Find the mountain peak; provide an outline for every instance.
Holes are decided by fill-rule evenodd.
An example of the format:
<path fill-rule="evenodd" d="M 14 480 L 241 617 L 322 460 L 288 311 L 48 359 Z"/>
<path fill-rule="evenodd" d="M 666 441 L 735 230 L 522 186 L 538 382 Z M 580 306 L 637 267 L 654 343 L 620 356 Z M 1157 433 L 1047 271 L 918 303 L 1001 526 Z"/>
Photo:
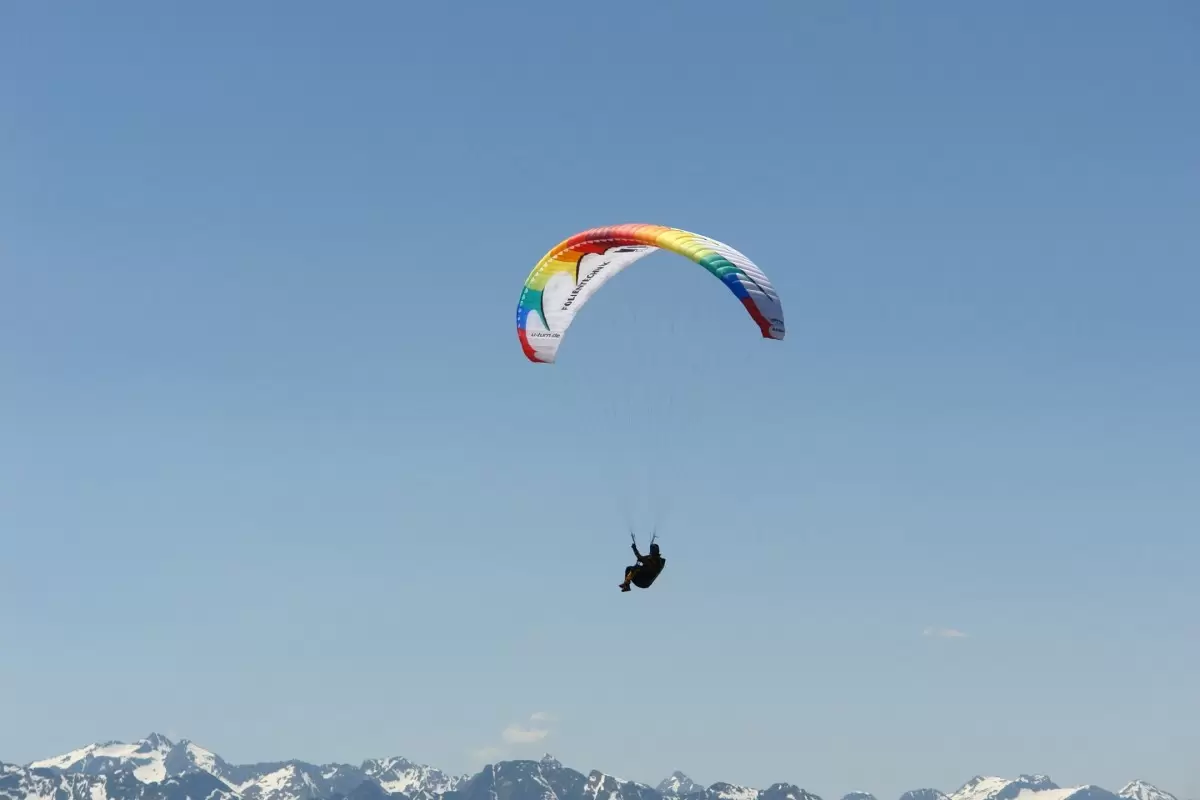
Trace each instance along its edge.
<path fill-rule="evenodd" d="M 539 763 L 544 767 L 555 769 L 562 769 L 562 764 L 555 757 L 548 753 L 544 753 Z"/>
<path fill-rule="evenodd" d="M 922 788 L 909 791 L 902 795 L 900 800 L 948 800 L 947 796 L 939 790 L 931 788 Z"/>
<path fill-rule="evenodd" d="M 1119 797 L 1129 800 L 1177 800 L 1175 796 L 1163 790 L 1144 780 L 1138 779 L 1129 783 L 1117 793 Z"/>
<path fill-rule="evenodd" d="M 1048 776 L 1041 774 L 1023 774 L 1014 779 L 992 776 L 976 775 L 951 795 L 949 800 L 1014 800 L 1024 791 L 1035 791 L 1056 790 L 1060 788 Z"/>
<path fill-rule="evenodd" d="M 667 778 L 660 782 L 656 788 L 659 793 L 667 796 L 680 798 L 704 791 L 704 787 L 699 785 L 689 776 L 681 771 L 676 770 Z"/>
<path fill-rule="evenodd" d="M 773 784 L 766 789 L 758 793 L 759 800 L 820 800 L 820 798 L 794 784 L 779 782 Z"/>
<path fill-rule="evenodd" d="M 719 782 L 712 784 L 706 792 L 715 800 L 760 800 L 760 792 L 756 789 L 749 787 L 737 785 L 726 782 Z"/>
<path fill-rule="evenodd" d="M 138 741 L 138 744 L 146 746 L 149 749 L 169 749 L 175 745 L 165 736 L 156 732 L 151 732 L 149 735 Z"/>

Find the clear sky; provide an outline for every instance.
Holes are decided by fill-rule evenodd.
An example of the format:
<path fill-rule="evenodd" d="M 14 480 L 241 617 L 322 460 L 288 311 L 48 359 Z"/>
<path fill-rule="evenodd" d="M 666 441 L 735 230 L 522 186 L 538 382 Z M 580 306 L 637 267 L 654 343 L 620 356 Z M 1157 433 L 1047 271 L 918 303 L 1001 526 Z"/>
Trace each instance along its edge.
<path fill-rule="evenodd" d="M 232 760 L 350 760 L 394 754 L 464 772 L 498 756 L 556 755 L 570 765 L 652 782 L 679 768 L 705 783 L 792 781 L 828 797 L 863 788 L 886 799 L 920 785 L 952 789 L 976 773 L 1046 772 L 1062 784 L 1148 779 L 1182 796 L 1200 796 L 1200 580 L 1200 12 L 1194 3 L 841 4 L 616 1 L 576 3 L 6 3 L 0 14 L 0 608 L 1 760 L 23 762 L 101 739 L 134 739 L 153 730 L 193 739 Z M 585 227 L 634 221 L 680 226 L 729 242 L 760 264 L 784 297 L 787 341 L 764 342 L 731 293 L 696 266 L 662 252 L 634 266 L 584 309 L 552 368 L 525 361 L 512 325 L 526 273 L 552 244 Z M 651 592 L 617 592 L 628 553 L 627 500 L 640 527 L 659 522 L 668 569 Z"/>

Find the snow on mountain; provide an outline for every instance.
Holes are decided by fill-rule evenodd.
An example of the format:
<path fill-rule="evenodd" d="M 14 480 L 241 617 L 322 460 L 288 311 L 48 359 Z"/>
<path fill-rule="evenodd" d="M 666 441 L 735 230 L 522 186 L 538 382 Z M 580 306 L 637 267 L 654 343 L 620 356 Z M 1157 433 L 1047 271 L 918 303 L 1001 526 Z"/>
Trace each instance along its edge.
<path fill-rule="evenodd" d="M 697 783 L 687 775 L 679 771 L 674 771 L 672 775 L 660 782 L 656 788 L 659 793 L 667 797 L 676 798 L 681 798 L 689 795 L 703 792 L 705 788 Z"/>
<path fill-rule="evenodd" d="M 1043 792 L 1047 790 L 1056 790 L 1061 788 L 1044 775 L 1021 775 L 1015 779 L 1010 779 L 991 776 L 976 776 L 950 795 L 949 800 L 1014 800 L 1023 791 Z M 1042 800 L 1051 800 L 1048 796 Z"/>
<path fill-rule="evenodd" d="M 822 800 L 818 796 L 808 792 L 792 784 L 782 783 L 775 783 L 759 793 L 758 796 L 759 800 Z"/>
<path fill-rule="evenodd" d="M 203 771 L 225 781 L 232 774 L 232 768 L 226 762 L 214 753 L 193 743 L 187 739 L 183 739 L 169 747 L 163 762 L 168 775 L 179 775 L 192 771 Z"/>
<path fill-rule="evenodd" d="M 106 800 L 107 796 L 103 788 L 104 778 L 95 776 L 81 775 L 61 775 L 48 770 L 35 770 L 19 767 L 6 767 L 0 774 L 0 800 L 93 800 Z"/>
<path fill-rule="evenodd" d="M 1143 780 L 1134 780 L 1121 789 L 1117 794 L 1126 800 L 1178 800 L 1175 796 Z"/>
<path fill-rule="evenodd" d="M 366 782 L 379 783 L 360 767 L 346 764 L 334 764 L 316 765 L 296 760 L 284 762 L 275 762 L 236 766 L 230 768 L 234 786 L 243 800 L 327 800 L 331 798 L 345 798 Z M 415 800 L 416 792 L 408 796 L 410 800 Z"/>
<path fill-rule="evenodd" d="M 1093 785 L 1061 787 L 1054 783 L 1048 776 L 1036 774 L 1032 775 L 1021 775 L 1015 779 L 1009 779 L 991 776 L 976 776 L 950 796 L 948 800 L 1122 800 L 1118 796 L 1109 791 Z M 1161 798 L 1147 798 L 1144 800 L 1164 800 Z"/>
<path fill-rule="evenodd" d="M 1109 791 L 1093 785 L 1084 785 L 1073 787 L 1040 791 L 1024 789 L 1017 796 L 1018 800 L 1121 800 L 1117 795 Z"/>
<path fill-rule="evenodd" d="M 236 795 L 219 779 L 206 772 L 198 771 L 170 777 L 157 785 L 149 785 L 135 800 L 236 800 Z M 110 800 L 127 800 L 126 798 L 118 796 Z M 104 800 L 93 796 L 92 800 Z"/>
<path fill-rule="evenodd" d="M 597 771 L 593 771 L 589 773 L 583 795 L 586 800 L 621 800 L 622 796 L 620 789 L 624 781 L 620 778 Z"/>
<path fill-rule="evenodd" d="M 390 758 L 378 760 L 370 760 L 363 762 L 361 769 L 364 774 L 376 781 L 388 793 L 412 796 L 424 792 L 436 795 L 444 794 L 456 788 L 468 776 L 448 776 L 440 770 L 428 766 L 415 764 L 403 758 Z"/>
<path fill-rule="evenodd" d="M 110 742 L 91 745 L 54 758 L 34 762 L 28 766 L 33 769 L 51 769 L 60 771 L 96 775 L 106 774 L 118 770 L 131 769 L 138 780 L 144 783 L 159 782 L 168 777 L 164 762 L 172 746 L 170 742 L 157 734 L 152 735 L 133 744 Z"/>
<path fill-rule="evenodd" d="M 242 786 L 239 793 L 244 800 L 318 800 L 323 796 L 316 778 L 312 773 L 313 769 L 297 763 L 290 763 L 266 774 Z"/>
<path fill-rule="evenodd" d="M 588 776 L 586 787 L 583 794 L 585 800 L 661 800 L 661 795 L 649 785 L 631 781 L 597 771 L 591 771 Z"/>
<path fill-rule="evenodd" d="M 551 768 L 545 768 L 538 762 L 521 760 L 501 762 L 488 765 L 479 773 L 446 796 L 455 800 L 560 800 L 547 775 L 556 772 Z"/>
<path fill-rule="evenodd" d="M 185 739 L 176 743 L 159 734 L 153 734 L 132 744 L 113 741 L 95 744 L 58 756 L 30 763 L 29 769 L 48 770 L 63 774 L 100 775 L 131 773 L 140 783 L 151 784 L 190 773 L 203 772 L 220 780 L 224 786 L 245 800 L 327 800 L 336 796 L 346 797 L 367 780 L 376 782 L 387 796 L 402 795 L 407 800 L 435 800 L 458 786 L 466 777 L 450 776 L 439 770 L 400 758 L 365 760 L 361 766 L 341 764 L 313 765 L 298 761 L 231 766 L 216 754 Z M 112 800 L 108 798 L 89 797 L 81 800 Z"/>
<path fill-rule="evenodd" d="M 457 776 L 401 758 L 367 759 L 357 766 L 339 763 L 316 765 L 297 760 L 232 766 L 212 752 L 183 739 L 176 743 L 156 733 L 131 744 L 113 741 L 95 744 L 23 766 L 0 763 L 0 800 L 822 800 L 795 785 L 781 782 L 761 789 L 721 782 L 704 787 L 678 771 L 654 787 L 595 770 L 585 773 L 566 767 L 547 753 L 540 761 L 510 760 L 489 765 L 473 776 Z M 1013 777 L 975 776 L 949 796 L 931 787 L 907 792 L 899 800 L 1177 800 L 1174 796 L 1140 779 L 1129 783 L 1117 795 L 1094 784 L 1061 788 L 1043 774 Z M 862 791 L 846 794 L 841 800 L 877 800 L 871 793 Z"/>
<path fill-rule="evenodd" d="M 160 734 L 152 733 L 147 737 L 131 744 L 113 741 L 92 745 L 55 757 L 31 763 L 29 769 L 47 769 L 59 772 L 92 775 L 105 775 L 120 771 L 131 771 L 141 783 L 158 783 L 170 777 L 200 770 L 223 780 L 230 772 L 229 766 L 215 754 L 186 740 L 174 743 Z"/>
<path fill-rule="evenodd" d="M 712 784 L 708 789 L 707 793 L 712 800 L 758 800 L 759 792 L 757 789 L 721 782 Z"/>
<path fill-rule="evenodd" d="M 539 762 L 519 760 L 501 762 L 487 766 L 478 774 L 461 782 L 456 789 L 446 794 L 442 800 L 662 800 L 662 795 L 648 785 L 627 780 L 598 771 L 592 771 L 587 775 L 564 766 L 547 754 Z"/>
<path fill-rule="evenodd" d="M 131 765 L 124 771 L 116 771 L 105 774 L 72 773 L 60 772 L 54 767 L 18 767 L 0 772 L 0 800 L 237 800 L 226 785 L 208 773 L 196 772 L 148 783 L 137 778 L 135 772 L 139 767 Z"/>
<path fill-rule="evenodd" d="M 235 769 L 214 753 L 193 743 L 187 739 L 183 739 L 169 747 L 163 761 L 163 766 L 168 776 L 178 776 L 191 772 L 204 772 L 217 778 L 230 787 L 234 787 Z"/>

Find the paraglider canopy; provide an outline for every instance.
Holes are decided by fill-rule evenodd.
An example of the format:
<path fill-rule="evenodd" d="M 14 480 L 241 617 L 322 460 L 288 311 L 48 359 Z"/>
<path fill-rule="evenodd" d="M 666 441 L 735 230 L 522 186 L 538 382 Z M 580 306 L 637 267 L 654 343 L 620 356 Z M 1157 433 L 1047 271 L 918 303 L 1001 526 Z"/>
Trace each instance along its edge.
<path fill-rule="evenodd" d="M 563 337 L 579 311 L 608 280 L 635 262 L 659 249 L 667 250 L 688 258 L 722 281 L 741 302 L 764 338 L 782 340 L 785 334 L 782 306 L 778 295 L 765 274 L 747 257 L 732 247 L 710 238 L 676 228 L 645 224 L 627 224 L 589 229 L 566 239 L 547 253 L 531 271 L 522 289 L 517 310 L 517 332 L 523 351 L 529 360 L 536 363 L 554 363 Z M 663 297 L 664 306 L 672 302 L 671 297 Z"/>

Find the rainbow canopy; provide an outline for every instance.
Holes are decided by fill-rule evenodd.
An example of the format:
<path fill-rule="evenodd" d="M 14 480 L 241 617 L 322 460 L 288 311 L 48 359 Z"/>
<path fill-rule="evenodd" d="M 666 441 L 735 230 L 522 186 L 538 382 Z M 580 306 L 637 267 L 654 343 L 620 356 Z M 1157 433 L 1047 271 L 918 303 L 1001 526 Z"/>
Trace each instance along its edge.
<path fill-rule="evenodd" d="M 706 269 L 724 283 L 743 304 L 764 338 L 782 340 L 785 334 L 782 306 L 778 295 L 764 273 L 748 258 L 730 246 L 707 237 L 675 228 L 646 224 L 628 224 L 589 229 L 564 240 L 541 259 L 526 279 L 517 308 L 517 332 L 524 353 L 533 362 L 552 363 L 566 331 L 578 312 L 604 283 L 633 263 L 659 249 L 668 250 L 688 258 Z"/>

